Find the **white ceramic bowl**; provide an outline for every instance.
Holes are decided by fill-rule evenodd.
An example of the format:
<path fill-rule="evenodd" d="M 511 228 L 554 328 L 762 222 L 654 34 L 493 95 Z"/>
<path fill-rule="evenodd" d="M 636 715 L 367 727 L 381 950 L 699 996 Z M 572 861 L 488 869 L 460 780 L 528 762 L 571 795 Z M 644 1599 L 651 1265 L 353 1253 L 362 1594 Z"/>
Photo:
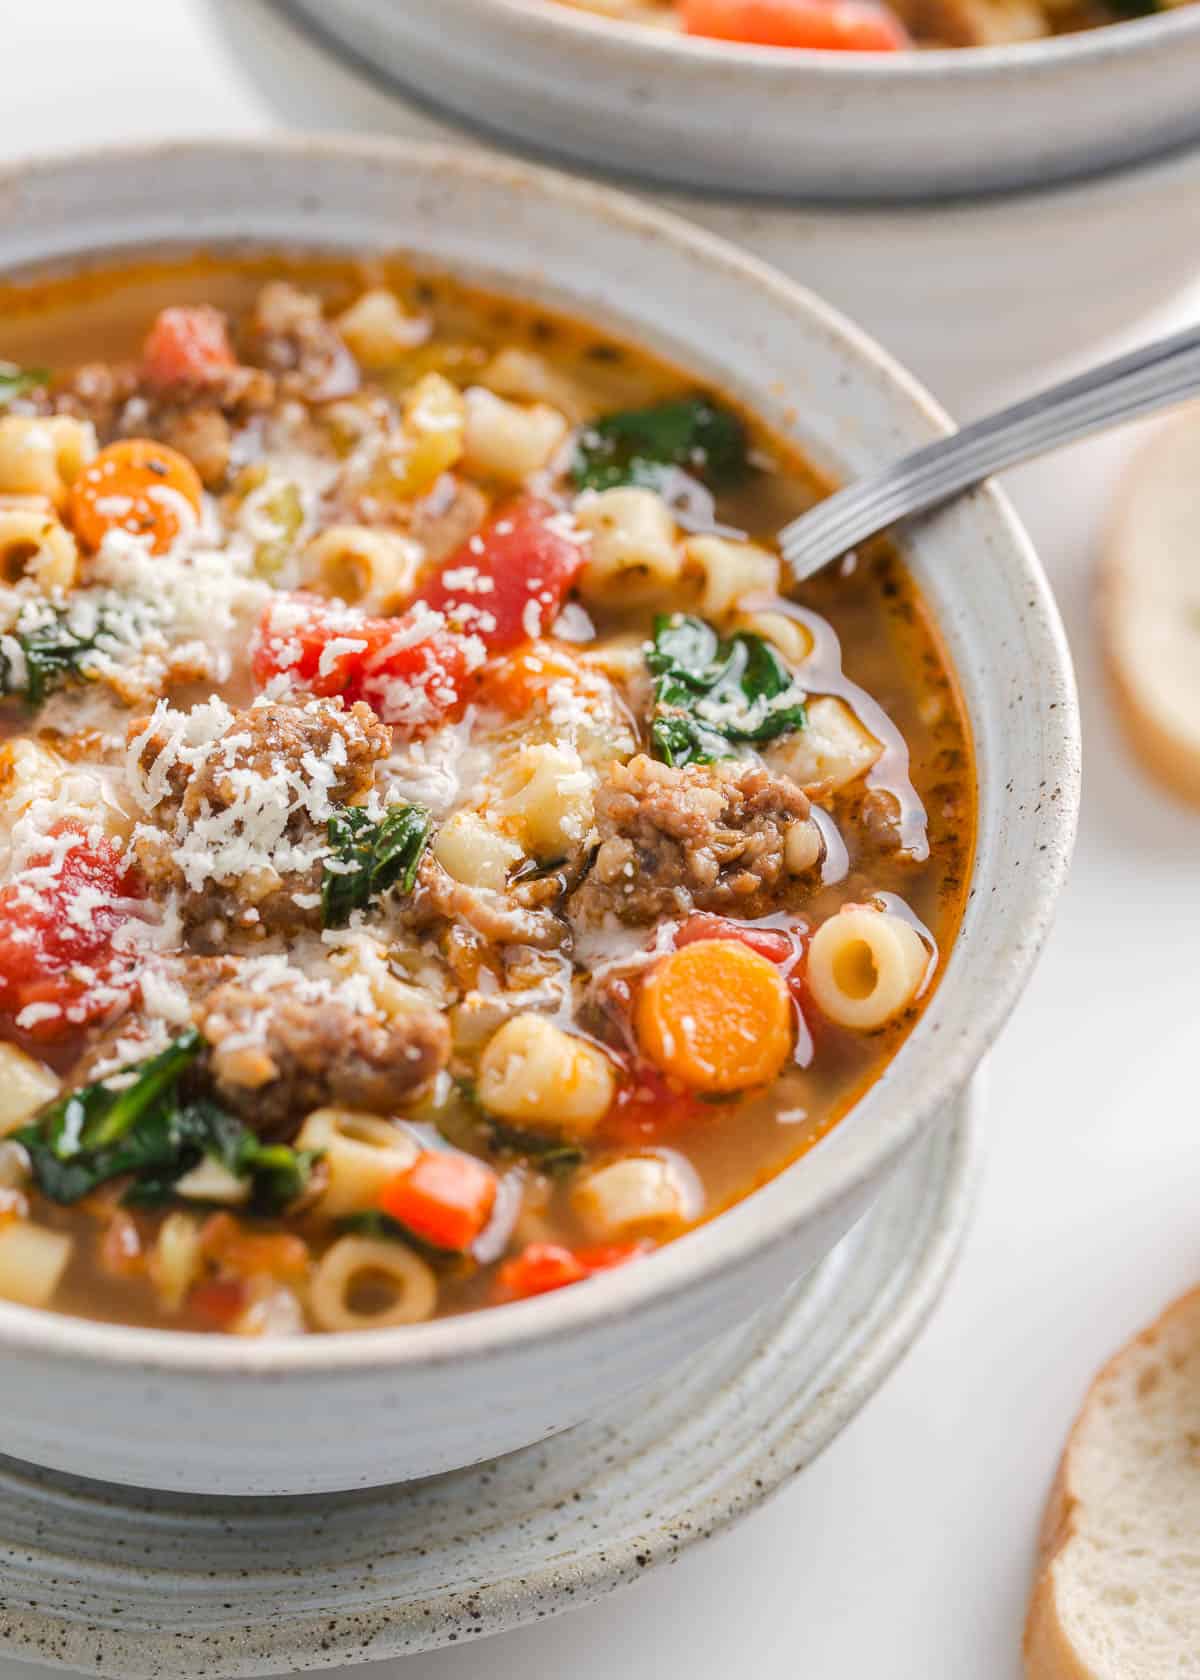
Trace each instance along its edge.
<path fill-rule="evenodd" d="M 1155 317 L 1191 287 L 1200 306 L 1200 144 L 1180 153 L 1062 185 L 943 203 L 797 206 L 735 194 L 670 193 L 642 181 L 641 193 L 757 253 L 847 312 L 884 342 L 954 410 L 977 413 L 1118 345 L 1117 340 L 1164 329 Z M 297 30 L 295 6 L 286 14 L 239 7 L 217 14 L 237 60 L 284 123 L 311 131 L 346 129 L 411 139 L 451 140 L 474 127 L 472 111 L 455 119 L 406 94 L 402 76 L 389 76 L 333 36 L 347 25 L 341 10 L 323 9 L 324 28 Z"/>
<path fill-rule="evenodd" d="M 293 8 L 412 90 L 502 137 L 534 145 L 552 157 L 624 172 L 662 185 L 794 199 L 848 201 L 940 197 L 1039 186 L 1124 164 L 1200 139 L 1200 7 L 1019 46 L 890 55 L 808 52 L 736 46 L 610 20 L 542 0 L 289 0 Z"/>
<path fill-rule="evenodd" d="M 1067 867 L 1076 816 L 1079 743 L 1072 675 L 1057 613 L 1029 543 L 999 493 L 984 488 L 914 531 L 909 554 L 961 677 L 976 741 L 982 792 L 977 863 L 963 931 L 930 1008 L 884 1078 L 816 1151 L 730 1212 L 639 1264 L 540 1300 L 402 1330 L 260 1343 L 100 1325 L 0 1304 L 5 1453 L 113 1481 L 223 1493 L 302 1492 L 384 1484 L 467 1464 L 552 1434 L 681 1362 L 700 1345 L 745 1318 L 823 1256 L 871 1202 L 900 1156 L 969 1076 L 1027 980 Z M 171 145 L 23 164 L 0 171 L 0 270 L 12 271 L 121 247 L 242 240 L 357 249 L 398 246 L 495 286 L 588 315 L 663 352 L 744 400 L 831 470 L 855 474 L 945 430 L 947 421 L 888 357 L 815 298 L 719 241 L 619 196 L 512 164 L 432 147 L 279 140 Z"/>

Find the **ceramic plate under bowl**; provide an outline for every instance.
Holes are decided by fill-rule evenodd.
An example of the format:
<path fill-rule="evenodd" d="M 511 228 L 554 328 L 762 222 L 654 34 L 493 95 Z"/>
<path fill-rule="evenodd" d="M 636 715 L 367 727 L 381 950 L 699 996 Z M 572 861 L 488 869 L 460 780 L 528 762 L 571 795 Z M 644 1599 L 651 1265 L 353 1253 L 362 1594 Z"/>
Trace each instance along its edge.
<path fill-rule="evenodd" d="M 607 19 L 547 0 L 287 0 L 287 4 L 405 86 L 502 137 L 537 147 L 547 157 L 609 169 L 665 185 L 769 197 L 835 201 L 932 198 L 1035 187 L 1117 167 L 1200 139 L 1200 6 L 1017 46 L 879 54 L 802 51 L 731 45 Z"/>
<path fill-rule="evenodd" d="M 402 1489 L 251 1503 L 115 1489 L 0 1460 L 0 1653 L 137 1680 L 170 1674 L 246 1676 L 385 1658 L 504 1630 L 581 1605 L 636 1579 L 749 1512 L 816 1457 L 862 1406 L 918 1334 L 949 1273 L 970 1211 L 978 1145 L 977 1099 L 968 1095 L 918 1147 L 866 1217 L 807 1281 L 744 1328 L 704 1351 L 679 1374 L 554 1440 L 499 1461 Z"/>

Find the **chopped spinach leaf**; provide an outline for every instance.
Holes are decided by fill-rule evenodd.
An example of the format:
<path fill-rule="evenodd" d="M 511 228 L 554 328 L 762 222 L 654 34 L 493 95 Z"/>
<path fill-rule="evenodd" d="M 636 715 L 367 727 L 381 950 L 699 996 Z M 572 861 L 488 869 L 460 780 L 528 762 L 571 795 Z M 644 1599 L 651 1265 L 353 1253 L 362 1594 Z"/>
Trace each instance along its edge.
<path fill-rule="evenodd" d="M 129 1174 L 135 1178 L 124 1199 L 134 1205 L 153 1206 L 171 1198 L 177 1181 L 208 1155 L 251 1184 L 251 1205 L 260 1212 L 276 1212 L 303 1192 L 317 1156 L 280 1145 L 265 1145 L 239 1119 L 210 1100 L 180 1100 L 178 1083 L 205 1047 L 200 1034 L 190 1029 L 130 1074 L 128 1070 L 75 1091 L 46 1109 L 38 1120 L 15 1135 L 29 1153 L 38 1188 L 53 1202 L 73 1204 L 108 1180 Z"/>
<path fill-rule="evenodd" d="M 380 1209 L 362 1209 L 339 1218 L 336 1223 L 340 1232 L 384 1240 L 391 1240 L 409 1243 L 413 1240 L 412 1235 L 404 1225 Z"/>
<path fill-rule="evenodd" d="M 313 1170 L 322 1159 L 322 1152 L 315 1150 L 297 1150 L 284 1144 L 263 1144 L 248 1128 L 238 1152 L 237 1176 L 249 1176 L 252 1182 L 252 1206 L 264 1213 L 278 1212 L 299 1198 L 307 1190 Z"/>
<path fill-rule="evenodd" d="M 334 855 L 324 868 L 321 894 L 323 925 L 328 928 L 345 927 L 353 911 L 366 908 L 372 900 L 393 889 L 411 893 L 420 862 L 431 835 L 431 815 L 419 806 L 403 805 L 390 808 L 378 823 L 359 808 L 345 807 L 328 819 L 328 839 Z"/>
<path fill-rule="evenodd" d="M 191 1028 L 134 1070 L 125 1070 L 72 1092 L 43 1112 L 37 1128 L 58 1159 L 65 1162 L 118 1144 L 148 1112 L 155 1108 L 202 1051 L 204 1042 L 197 1030 Z"/>
<path fill-rule="evenodd" d="M 20 696 L 31 708 L 38 709 L 51 694 L 72 683 L 92 680 L 88 656 L 102 650 L 105 639 L 118 641 L 110 615 L 101 607 L 86 619 L 74 610 L 56 613 L 46 621 L 24 629 L 19 625 L 10 633 L 19 651 L 9 652 L 0 644 L 0 694 Z"/>
<path fill-rule="evenodd" d="M 690 763 L 709 763 L 732 756 L 728 738 L 706 728 L 682 712 L 654 718 L 651 727 L 651 743 L 654 755 L 669 766 L 680 767 Z"/>
<path fill-rule="evenodd" d="M 747 438 L 741 419 L 703 394 L 645 408 L 615 413 L 585 426 L 577 441 L 570 472 L 578 489 L 603 490 L 627 483 L 659 488 L 667 469 L 682 469 L 714 489 L 736 483 L 748 471 Z"/>
<path fill-rule="evenodd" d="M 711 762 L 736 755 L 737 744 L 766 742 L 806 726 L 805 694 L 779 654 L 763 637 L 742 631 L 723 641 L 705 620 L 675 613 L 656 617 L 653 642 L 646 646 L 646 662 L 654 677 L 655 715 L 651 723 L 651 743 L 656 756 L 671 766 Z"/>
<path fill-rule="evenodd" d="M 499 1151 L 523 1156 L 543 1171 L 553 1176 L 571 1171 L 581 1165 L 585 1158 L 584 1152 L 579 1146 L 539 1134 L 530 1133 L 492 1121 L 491 1143 Z"/>
<path fill-rule="evenodd" d="M 0 362 L 0 409 L 6 408 L 8 404 L 45 384 L 50 376 L 48 370 L 39 368 L 24 369 L 12 363 Z"/>

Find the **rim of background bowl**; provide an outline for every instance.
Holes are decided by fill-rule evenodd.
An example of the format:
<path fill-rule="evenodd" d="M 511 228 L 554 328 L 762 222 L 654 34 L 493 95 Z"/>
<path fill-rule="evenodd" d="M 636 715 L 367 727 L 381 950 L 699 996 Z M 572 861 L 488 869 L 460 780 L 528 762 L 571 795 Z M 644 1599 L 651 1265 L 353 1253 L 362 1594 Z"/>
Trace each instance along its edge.
<path fill-rule="evenodd" d="M 731 1208 L 633 1266 L 612 1270 L 575 1289 L 412 1326 L 260 1342 L 174 1330 L 113 1325 L 0 1301 L 0 1350 L 139 1370 L 243 1378 L 436 1366 L 556 1341 L 666 1301 L 718 1273 L 739 1270 L 884 1172 L 971 1075 L 1022 991 L 1047 933 L 1069 866 L 1078 815 L 1080 729 L 1072 662 L 1058 610 L 1030 540 L 1002 492 L 988 483 L 971 497 L 1007 544 L 1007 564 L 1019 569 L 1026 594 L 1031 660 L 1056 711 L 1061 797 L 1046 809 L 1047 846 L 1039 869 L 1021 873 L 1023 941 L 970 1022 L 932 1062 L 928 1084 L 818 1197 L 802 1195 L 805 1156 Z M 552 171 L 450 144 L 281 134 L 118 145 L 17 159 L 0 167 L 0 200 L 77 169 L 118 171 L 150 161 L 167 170 L 179 158 L 263 156 L 300 161 L 315 154 L 522 188 L 552 202 L 556 197 L 628 231 L 650 235 L 725 273 L 749 290 L 767 291 L 811 328 L 823 330 L 850 360 L 867 365 L 912 406 L 914 417 L 938 433 L 954 429 L 948 415 L 890 355 L 831 306 L 769 265 L 681 218 L 614 190 Z M 945 991 L 942 986 L 901 1049 L 910 1053 L 931 1037 Z M 764 1218 L 764 1200 L 786 1183 L 802 1192 Z M 0 230 L 0 274 L 37 272 L 38 259 L 6 265 Z M 839 1123 L 845 1129 L 886 1083 L 886 1073 Z M 47 265 L 58 271 L 87 255 L 47 257 Z M 115 237 L 108 252 L 132 255 L 136 248 Z M 319 248 L 319 231 L 311 241 L 291 240 L 295 247 Z M 255 243 L 243 227 L 235 241 L 245 247 Z"/>
<path fill-rule="evenodd" d="M 1200 34 L 1200 6 L 1179 5 L 1166 12 L 1028 42 L 965 48 L 933 48 L 914 53 L 866 53 L 759 46 L 697 37 L 579 10 L 558 0 L 462 0 L 480 12 L 508 14 L 514 23 L 536 30 L 573 32 L 587 45 L 622 43 L 648 69 L 671 62 L 708 70 L 718 63 L 778 78 L 799 73 L 809 66 L 847 81 L 901 79 L 914 83 L 941 83 L 949 72 L 960 80 L 1060 69 L 1066 62 L 1092 63 L 1127 57 L 1127 51 L 1153 46 L 1159 36 Z"/>

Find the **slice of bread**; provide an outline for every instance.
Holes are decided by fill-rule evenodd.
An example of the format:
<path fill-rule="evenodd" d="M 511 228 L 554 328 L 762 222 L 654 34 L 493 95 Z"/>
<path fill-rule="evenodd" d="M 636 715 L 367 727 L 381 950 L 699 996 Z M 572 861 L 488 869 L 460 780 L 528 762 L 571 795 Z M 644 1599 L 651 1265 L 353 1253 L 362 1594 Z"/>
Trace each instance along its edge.
<path fill-rule="evenodd" d="M 1171 1305 L 1156 1323 L 1125 1347 L 1096 1377 L 1069 1438 L 1044 1519 L 1039 1572 L 1024 1633 L 1027 1680 L 1187 1680 L 1200 1675 L 1200 1292 L 1199 1288 Z"/>
<path fill-rule="evenodd" d="M 1192 406 L 1156 429 L 1129 471 L 1112 523 L 1103 568 L 1100 608 L 1102 633 L 1122 719 L 1135 751 L 1152 774 L 1184 798 L 1200 804 L 1200 406 Z"/>

